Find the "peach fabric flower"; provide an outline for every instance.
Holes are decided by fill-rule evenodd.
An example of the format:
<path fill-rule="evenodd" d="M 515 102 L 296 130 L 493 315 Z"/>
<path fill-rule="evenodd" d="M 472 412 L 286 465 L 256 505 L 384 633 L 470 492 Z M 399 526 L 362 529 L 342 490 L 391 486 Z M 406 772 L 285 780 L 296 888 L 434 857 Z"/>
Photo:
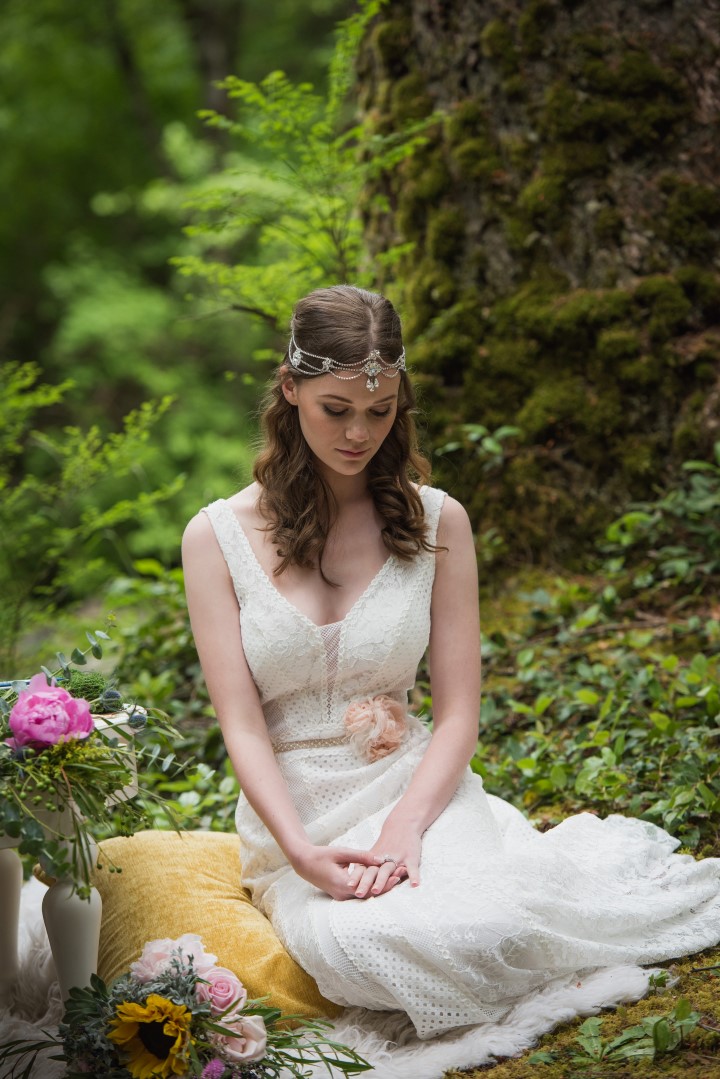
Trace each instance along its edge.
<path fill-rule="evenodd" d="M 352 742 L 361 755 L 373 762 L 393 752 L 399 747 L 407 732 L 407 718 L 403 706 L 397 701 L 385 694 L 353 701 L 347 708 L 344 719 L 345 726 Z"/>

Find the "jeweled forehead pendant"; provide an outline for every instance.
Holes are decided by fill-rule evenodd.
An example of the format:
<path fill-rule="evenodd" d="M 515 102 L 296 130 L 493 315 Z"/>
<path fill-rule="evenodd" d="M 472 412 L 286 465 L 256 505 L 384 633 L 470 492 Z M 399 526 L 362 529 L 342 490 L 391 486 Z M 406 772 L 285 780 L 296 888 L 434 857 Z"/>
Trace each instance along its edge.
<path fill-rule="evenodd" d="M 396 360 L 392 363 L 384 362 L 378 349 L 373 349 L 364 360 L 355 362 L 343 362 L 309 352 L 300 348 L 292 336 L 289 352 L 290 363 L 298 372 L 311 376 L 318 376 L 328 373 L 341 380 L 351 380 L 366 374 L 366 388 L 373 393 L 379 386 L 378 374 L 387 377 L 394 377 L 401 371 L 406 370 L 406 360 L 404 347 Z M 321 361 L 320 367 L 309 364 L 305 357 Z"/>
<path fill-rule="evenodd" d="M 366 386 L 368 390 L 374 391 L 378 388 L 379 384 L 377 376 L 382 370 L 381 357 L 378 350 L 373 350 L 366 359 L 362 366 L 362 370 L 367 376 Z"/>

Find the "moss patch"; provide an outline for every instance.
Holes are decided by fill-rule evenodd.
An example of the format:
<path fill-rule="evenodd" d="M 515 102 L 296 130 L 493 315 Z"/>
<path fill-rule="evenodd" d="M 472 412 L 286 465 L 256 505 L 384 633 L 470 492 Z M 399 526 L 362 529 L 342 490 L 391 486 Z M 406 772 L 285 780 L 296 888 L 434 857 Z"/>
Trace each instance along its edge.
<path fill-rule="evenodd" d="M 604 1063 L 597 1068 L 578 1068 L 572 1064 L 571 1053 L 580 1049 L 575 1040 L 582 1019 L 563 1024 L 541 1039 L 536 1047 L 515 1059 L 506 1059 L 493 1066 L 461 1072 L 451 1070 L 445 1073 L 445 1079 L 484 1079 L 487 1075 L 495 1079 L 567 1079 L 571 1076 L 584 1075 L 591 1079 L 630 1079 L 635 1076 L 650 1079 L 708 1079 L 720 1074 L 720 1035 L 717 1030 L 696 1028 L 688 1037 L 684 1045 L 673 1053 L 659 1056 L 655 1062 L 635 1060 L 630 1063 Z M 612 1011 L 603 1012 L 602 1038 L 606 1039 L 615 1037 L 648 1016 L 664 1014 L 672 1010 L 682 996 L 687 998 L 694 1010 L 700 1012 L 708 1027 L 720 1027 L 720 971 L 694 972 L 695 967 L 711 967 L 720 963 L 720 949 L 711 949 L 693 957 L 664 965 L 679 979 L 675 986 L 649 995 L 637 1003 L 623 1005 Z M 555 1061 L 547 1064 L 530 1064 L 529 1059 L 539 1050 L 554 1053 Z"/>

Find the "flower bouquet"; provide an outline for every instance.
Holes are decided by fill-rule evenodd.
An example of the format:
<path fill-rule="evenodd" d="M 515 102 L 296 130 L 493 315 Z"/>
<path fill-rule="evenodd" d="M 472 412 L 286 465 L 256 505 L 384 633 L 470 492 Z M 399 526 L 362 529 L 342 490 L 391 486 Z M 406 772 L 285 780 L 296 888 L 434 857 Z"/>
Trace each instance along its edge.
<path fill-rule="evenodd" d="M 249 1000 L 241 982 L 231 971 L 216 965 L 216 956 L 206 953 L 198 935 L 186 934 L 176 940 L 158 940 L 148 943 L 131 969 L 108 987 L 95 975 L 89 988 L 72 988 L 57 1035 L 45 1033 L 45 1041 L 13 1042 L 0 1048 L 0 1064 L 10 1065 L 9 1076 L 29 1076 L 38 1053 L 54 1048 L 62 1050 L 51 1058 L 67 1065 L 67 1079 L 85 1079 L 87 1075 L 109 1079 L 171 1079 L 194 1076 L 203 1079 L 271 1079 L 282 1076 L 307 1077 L 309 1065 L 322 1064 L 332 1076 L 333 1068 L 347 1075 L 371 1070 L 371 1066 L 352 1050 L 325 1037 L 330 1024 L 324 1020 L 302 1020 L 303 1028 L 287 1027 L 299 1019 L 264 1004 L 262 1000 Z"/>
<path fill-rule="evenodd" d="M 120 693 L 109 686 L 101 674 L 73 669 L 62 654 L 57 654 L 61 666 L 54 673 L 44 668 L 28 682 L 9 683 L 0 693 L 0 847 L 17 846 L 21 854 L 37 859 L 48 876 L 71 880 L 79 895 L 88 898 L 95 850 L 89 828 L 131 834 L 148 821 L 142 802 L 134 803 L 137 753 L 132 734 L 146 724 L 146 710 L 124 705 Z M 99 658 L 102 654 L 101 639 L 107 639 L 107 633 L 88 633 L 90 646 L 85 652 L 75 649 L 71 658 L 77 664 L 84 664 L 87 651 Z M 161 713 L 153 713 L 162 725 L 166 725 Z M 143 797 L 161 801 L 144 791 Z"/>

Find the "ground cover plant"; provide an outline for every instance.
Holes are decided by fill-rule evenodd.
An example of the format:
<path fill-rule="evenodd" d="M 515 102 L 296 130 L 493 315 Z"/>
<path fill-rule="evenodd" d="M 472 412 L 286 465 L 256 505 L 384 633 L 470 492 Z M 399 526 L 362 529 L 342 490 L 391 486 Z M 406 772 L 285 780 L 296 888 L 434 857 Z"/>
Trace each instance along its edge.
<path fill-rule="evenodd" d="M 633 506 L 607 529 L 600 543 L 594 576 L 570 580 L 558 579 L 520 595 L 526 614 L 515 628 L 494 627 L 484 639 L 486 679 L 478 749 L 472 765 L 493 792 L 518 803 L 547 823 L 582 808 L 641 816 L 671 830 L 689 848 L 712 849 L 720 811 L 720 785 L 717 749 L 720 732 L 720 612 L 716 599 L 720 567 L 720 543 L 716 526 L 720 504 L 720 443 L 715 448 L 716 462 L 687 462 L 682 481 L 656 500 Z"/>

